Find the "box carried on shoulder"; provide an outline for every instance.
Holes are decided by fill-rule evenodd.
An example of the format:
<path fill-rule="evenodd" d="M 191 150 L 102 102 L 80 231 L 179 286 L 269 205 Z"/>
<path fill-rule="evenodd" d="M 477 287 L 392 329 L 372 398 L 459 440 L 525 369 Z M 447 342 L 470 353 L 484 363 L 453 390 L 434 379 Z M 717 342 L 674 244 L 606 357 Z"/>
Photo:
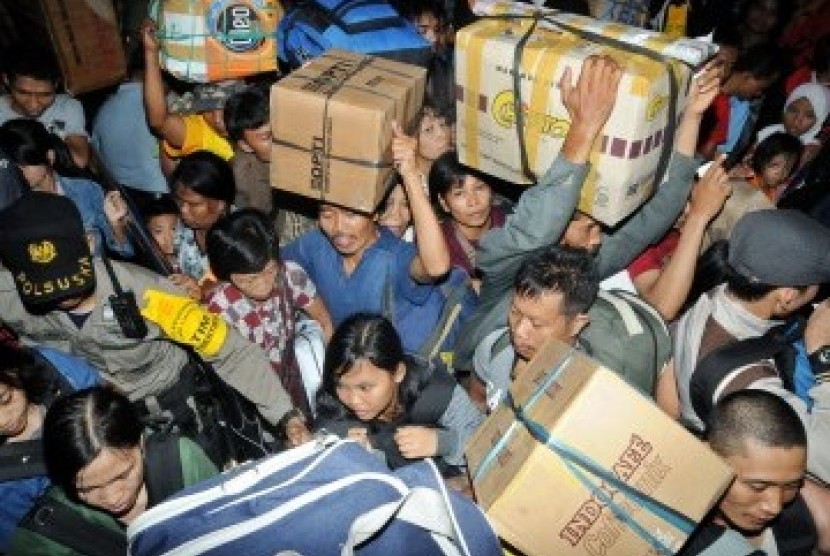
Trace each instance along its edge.
<path fill-rule="evenodd" d="M 568 346 L 553 341 L 545 345 L 512 385 L 509 403 L 499 406 L 470 440 L 466 454 L 476 496 L 501 537 L 527 556 L 585 556 L 592 555 L 620 556 L 673 555 L 731 482 L 732 472 L 724 461 L 646 398 L 613 373 Z"/>
<path fill-rule="evenodd" d="M 157 0 L 151 7 L 151 14 L 156 23 L 161 44 L 160 61 L 162 67 L 176 77 L 186 81 L 201 83 L 248 76 L 277 70 L 277 47 L 276 28 L 284 12 L 279 0 Z"/>

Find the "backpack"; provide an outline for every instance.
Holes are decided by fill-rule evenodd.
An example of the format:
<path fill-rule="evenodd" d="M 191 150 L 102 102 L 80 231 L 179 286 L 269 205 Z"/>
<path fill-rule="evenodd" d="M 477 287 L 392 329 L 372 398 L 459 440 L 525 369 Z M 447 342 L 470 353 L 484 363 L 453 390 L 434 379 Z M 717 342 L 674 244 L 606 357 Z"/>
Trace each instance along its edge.
<path fill-rule="evenodd" d="M 656 378 L 672 354 L 672 343 L 665 321 L 653 307 L 636 295 L 620 290 L 607 291 L 601 290 L 589 310 L 590 323 L 579 336 L 580 344 L 585 353 L 614 371 L 630 384 L 648 396 L 652 396 Z"/>
<path fill-rule="evenodd" d="M 402 16 L 386 0 L 299 0 L 287 12 L 280 22 L 278 29 L 279 58 L 293 67 L 299 67 L 304 62 L 334 48 L 338 48 L 362 54 L 371 54 L 403 62 L 427 67 L 431 56 L 431 46 L 419 33 L 414 24 Z"/>
<path fill-rule="evenodd" d="M 699 360 L 692 375 L 689 389 L 691 402 L 695 412 L 702 422 L 706 423 L 714 406 L 714 396 L 723 380 L 734 370 L 758 362 L 771 359 L 775 361 L 775 366 L 785 388 L 790 391 L 794 390 L 793 376 L 795 371 L 795 349 L 791 343 L 802 335 L 803 329 L 799 322 L 795 322 L 773 327 L 761 336 L 735 341 L 715 349 Z"/>
<path fill-rule="evenodd" d="M 671 355 L 671 340 L 665 322 L 656 310 L 636 295 L 620 290 L 599 290 L 596 300 L 589 309 L 589 324 L 578 337 L 579 346 L 585 353 L 613 371 L 633 386 L 648 396 L 652 395 L 655 379 Z M 510 345 L 509 329 L 505 329 L 504 333 L 495 341 L 490 351 L 491 360 Z"/>
<path fill-rule="evenodd" d="M 410 305 L 403 309 L 394 306 L 394 287 L 390 261 L 383 290 L 382 314 L 393 323 L 409 351 L 422 359 L 429 361 L 439 356 L 448 367 L 452 368 L 453 351 L 460 329 L 473 313 L 477 305 L 477 297 L 472 287 L 469 275 L 462 269 L 453 266 L 446 278 L 434 287 L 429 299 L 422 305 Z"/>
<path fill-rule="evenodd" d="M 35 504 L 28 514 L 24 517 L 19 526 L 60 545 L 87 556 L 112 556 L 116 554 L 127 554 L 128 550 L 127 540 L 124 535 L 103 525 L 87 520 L 71 506 L 46 492 Z M 148 497 L 148 508 L 171 496 L 183 488 L 184 482 L 177 435 L 164 434 L 145 437 L 145 481 Z"/>
<path fill-rule="evenodd" d="M 240 467 L 188 488 L 138 517 L 127 530 L 131 556 L 180 556 L 198 554 L 206 556 L 261 556 L 281 554 L 388 556 L 454 555 L 501 556 L 501 549 L 497 538 L 481 510 L 470 500 L 446 488 L 433 464 L 426 460 L 390 472 L 384 463 L 356 442 L 327 437 Z"/>

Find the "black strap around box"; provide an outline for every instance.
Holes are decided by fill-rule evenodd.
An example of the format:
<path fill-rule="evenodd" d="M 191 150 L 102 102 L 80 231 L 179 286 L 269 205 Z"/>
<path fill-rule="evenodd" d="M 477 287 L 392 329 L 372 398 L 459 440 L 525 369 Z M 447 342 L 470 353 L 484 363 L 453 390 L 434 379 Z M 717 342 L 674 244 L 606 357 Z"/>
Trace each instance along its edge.
<path fill-rule="evenodd" d="M 536 176 L 530 167 L 524 134 L 524 115 L 522 109 L 521 80 L 520 76 L 521 62 L 525 45 L 535 31 L 540 21 L 545 21 L 583 39 L 629 52 L 641 55 L 665 65 L 669 76 L 669 100 L 667 125 L 659 161 L 655 174 L 655 186 L 659 186 L 663 179 L 672 153 L 677 123 L 677 98 L 679 86 L 670 58 L 646 48 L 634 45 L 593 32 L 584 30 L 548 17 L 556 12 L 556 10 L 525 15 L 513 15 L 483 16 L 483 19 L 508 20 L 533 20 L 532 24 L 519 41 L 514 52 L 513 72 L 514 106 L 516 117 L 516 129 L 520 147 L 522 171 L 528 178 L 536 182 Z"/>

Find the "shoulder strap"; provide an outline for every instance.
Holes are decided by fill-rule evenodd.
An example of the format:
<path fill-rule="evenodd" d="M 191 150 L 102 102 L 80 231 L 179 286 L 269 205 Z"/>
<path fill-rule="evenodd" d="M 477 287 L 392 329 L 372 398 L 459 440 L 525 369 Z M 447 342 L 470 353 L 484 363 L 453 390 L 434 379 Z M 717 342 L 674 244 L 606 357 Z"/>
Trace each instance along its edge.
<path fill-rule="evenodd" d="M 86 556 L 120 556 L 128 553 L 128 544 L 126 535 L 98 523 L 88 520 L 70 506 L 48 494 L 41 497 L 20 523 L 21 527 Z"/>
<path fill-rule="evenodd" d="M 184 486 L 183 472 L 179 450 L 179 436 L 174 434 L 155 434 L 145 438 L 145 482 L 148 498 L 148 507 L 152 507 L 181 490 Z"/>
<path fill-rule="evenodd" d="M 439 287 L 444 298 L 444 302 L 441 313 L 432 333 L 417 352 L 424 359 L 430 360 L 437 355 L 462 311 L 464 298 L 470 283 L 470 278 L 465 274 L 464 278 L 455 283 L 448 283 Z M 454 274 L 450 274 L 448 282 L 452 280 Z M 456 271 L 452 269 L 451 273 Z"/>
<path fill-rule="evenodd" d="M 510 345 L 510 341 L 509 328 L 505 328 L 503 332 L 496 341 L 492 344 L 490 352 L 490 357 L 491 361 L 497 357 L 501 353 Z"/>
<path fill-rule="evenodd" d="M 708 419 L 714 405 L 713 396 L 721 382 L 730 371 L 764 360 L 774 358 L 789 347 L 787 339 L 787 326 L 783 325 L 772 329 L 762 336 L 736 341 L 716 349 L 708 354 L 698 362 L 695 368 L 690 385 L 690 395 L 693 407 L 699 418 L 705 423 Z"/>
<path fill-rule="evenodd" d="M 772 526 L 773 532 L 780 556 L 794 556 L 802 554 L 810 554 L 818 541 L 818 535 L 815 523 L 809 509 L 800 494 L 793 502 L 784 508 Z"/>
<path fill-rule="evenodd" d="M 731 529 L 725 529 L 720 536 L 715 539 L 707 548 L 697 554 L 700 556 L 722 556 L 726 555 L 733 556 L 761 556 L 766 553 L 756 549 L 750 545 L 740 533 Z"/>
<path fill-rule="evenodd" d="M 32 477 L 43 476 L 47 474 L 43 458 L 42 443 L 40 439 L 17 442 L 7 442 L 0 446 L 0 482 L 31 478 Z"/>
<path fill-rule="evenodd" d="M 409 410 L 408 415 L 411 422 L 418 424 L 436 424 L 448 407 L 456 385 L 455 379 L 451 376 L 442 363 L 435 361 L 423 363 L 430 367 L 431 376 L 428 383 L 420 393 L 418 399 Z"/>

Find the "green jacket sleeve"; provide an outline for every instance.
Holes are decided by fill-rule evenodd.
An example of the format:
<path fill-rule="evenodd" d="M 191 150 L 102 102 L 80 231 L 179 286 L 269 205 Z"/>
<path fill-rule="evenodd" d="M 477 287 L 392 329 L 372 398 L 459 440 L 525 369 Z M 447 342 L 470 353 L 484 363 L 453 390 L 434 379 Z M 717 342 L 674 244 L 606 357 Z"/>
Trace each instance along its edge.
<path fill-rule="evenodd" d="M 219 473 L 218 469 L 208 458 L 202 449 L 194 442 L 188 438 L 184 437 L 179 437 L 179 450 L 184 486 L 190 486 L 213 477 Z"/>

